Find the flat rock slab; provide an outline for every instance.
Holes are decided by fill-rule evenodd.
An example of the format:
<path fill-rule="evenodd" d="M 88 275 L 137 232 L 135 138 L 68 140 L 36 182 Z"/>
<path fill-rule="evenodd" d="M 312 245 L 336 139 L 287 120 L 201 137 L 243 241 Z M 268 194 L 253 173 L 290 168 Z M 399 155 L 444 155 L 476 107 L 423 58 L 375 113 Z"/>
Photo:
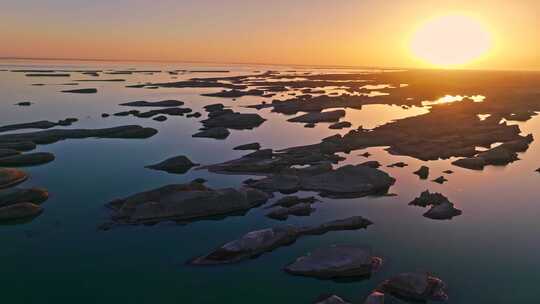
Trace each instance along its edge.
<path fill-rule="evenodd" d="M 73 123 L 79 119 L 73 118 L 66 118 L 68 119 L 61 120 L 57 122 L 53 122 L 44 120 L 28 123 L 15 124 L 2 126 L 0 128 L 0 132 L 4 132 L 25 129 L 49 129 L 56 126 L 69 126 Z"/>
<path fill-rule="evenodd" d="M 324 279 L 346 278 L 353 277 L 366 277 L 371 276 L 372 272 L 376 271 L 382 262 L 381 258 L 372 256 L 369 250 L 351 246 L 332 246 L 318 249 L 307 255 L 298 258 L 293 262 L 285 267 L 285 271 L 291 274 L 305 276 L 314 277 Z"/>
<path fill-rule="evenodd" d="M 248 144 L 240 145 L 233 148 L 235 150 L 259 150 L 261 147 L 259 143 L 250 143 Z"/>
<path fill-rule="evenodd" d="M 427 273 L 402 273 L 383 282 L 378 289 L 382 291 L 399 297 L 416 301 L 444 301 L 448 299 L 448 295 L 446 293 L 446 285 L 442 280 Z"/>
<path fill-rule="evenodd" d="M 12 188 L 0 190 L 0 207 L 3 207 L 7 206 L 21 203 L 28 202 L 38 205 L 46 201 L 49 195 L 47 190 L 42 188 L 31 188 L 27 189 L 23 188 Z"/>
<path fill-rule="evenodd" d="M 114 222 L 128 224 L 154 223 L 165 220 L 186 221 L 192 221 L 198 219 L 219 216 L 225 216 L 247 211 L 266 202 L 269 196 L 265 193 L 255 189 L 245 187 L 237 189 L 229 188 L 214 190 L 196 182 L 187 184 L 174 184 L 143 192 L 121 199 L 113 201 L 107 204 L 114 212 L 112 218 Z"/>
<path fill-rule="evenodd" d="M 0 189 L 7 188 L 14 186 L 25 181 L 28 177 L 28 175 L 23 171 L 17 169 L 7 168 L 0 168 Z"/>
<path fill-rule="evenodd" d="M 220 115 L 210 115 L 208 119 L 202 121 L 203 125 L 207 128 L 211 128 L 220 127 L 241 130 L 248 129 L 252 129 L 258 127 L 266 120 L 257 114 L 247 113 L 227 112 Z"/>
<path fill-rule="evenodd" d="M 289 226 L 270 228 L 249 232 L 238 239 L 227 243 L 214 250 L 209 254 L 194 259 L 188 262 L 193 265 L 214 265 L 236 263 L 247 259 L 254 258 L 280 247 L 292 244 L 300 237 L 308 235 L 320 235 L 331 231 L 364 229 L 373 223 L 360 216 L 355 216 L 349 218 L 327 222 L 316 226 L 301 227 Z"/>
<path fill-rule="evenodd" d="M 7 221 L 24 219 L 31 218 L 37 216 L 42 213 L 42 208 L 38 205 L 30 203 L 19 203 L 17 204 L 11 205 L 4 207 L 0 207 L 0 221 Z"/>
<path fill-rule="evenodd" d="M 301 203 L 290 207 L 282 207 L 278 206 L 268 213 L 266 216 L 273 219 L 282 220 L 286 220 L 290 215 L 301 216 L 308 216 L 316 210 L 308 203 Z"/>
<path fill-rule="evenodd" d="M 340 119 L 345 116 L 346 112 L 343 110 L 333 110 L 335 111 L 319 112 L 312 112 L 295 117 L 288 120 L 290 122 L 308 123 L 331 122 L 336 122 Z"/>
<path fill-rule="evenodd" d="M 55 157 L 54 154 L 45 152 L 38 152 L 36 153 L 20 154 L 12 156 L 0 158 L 0 166 L 18 167 L 29 166 L 33 166 L 45 164 L 54 161 Z"/>
<path fill-rule="evenodd" d="M 48 144 L 67 139 L 76 139 L 93 137 L 100 138 L 147 138 L 157 134 L 157 130 L 152 128 L 145 128 L 135 125 L 130 125 L 126 126 L 100 129 L 60 129 L 23 133 L 0 135 L 0 145 L 7 144 L 14 144 L 22 142 L 31 142 L 37 144 Z"/>

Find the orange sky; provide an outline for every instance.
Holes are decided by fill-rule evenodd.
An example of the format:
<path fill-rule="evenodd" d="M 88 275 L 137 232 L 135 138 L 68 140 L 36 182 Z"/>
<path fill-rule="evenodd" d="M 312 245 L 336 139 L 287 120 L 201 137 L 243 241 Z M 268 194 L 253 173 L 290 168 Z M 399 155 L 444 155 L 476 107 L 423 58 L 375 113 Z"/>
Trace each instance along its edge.
<path fill-rule="evenodd" d="M 425 0 L 394 1 L 356 0 L 275 0 L 271 1 L 241 0 L 220 1 L 202 0 L 185 1 L 101 0 L 92 1 L 78 0 L 3 0 L 2 4 L 0 38 L 0 57 L 69 58 L 160 60 L 299 64 L 318 65 L 409 67 L 431 67 L 431 65 L 414 57 L 410 50 L 411 37 L 420 24 L 435 16 L 453 13 L 465 14 L 485 25 L 493 39 L 493 46 L 489 52 L 463 68 L 540 70 L 540 0 L 447 1 Z"/>

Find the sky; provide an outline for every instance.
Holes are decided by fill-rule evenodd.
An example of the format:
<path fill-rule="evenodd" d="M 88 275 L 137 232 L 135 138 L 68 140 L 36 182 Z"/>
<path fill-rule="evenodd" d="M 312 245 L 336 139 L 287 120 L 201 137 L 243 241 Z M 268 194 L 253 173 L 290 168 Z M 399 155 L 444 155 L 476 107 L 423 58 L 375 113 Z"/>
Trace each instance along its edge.
<path fill-rule="evenodd" d="M 478 58 L 461 66 L 465 68 L 540 70 L 540 0 L 455 0 L 451 1 L 439 0 L 265 0 L 27 0 L 0 0 L 0 57 L 108 59 L 115 60 L 144 60 L 287 64 L 345 66 L 408 67 L 433 67 L 431 63 L 417 57 L 411 50 L 411 36 L 430 18 L 447 14 L 464 14 L 482 24 L 492 39 L 490 50 Z"/>

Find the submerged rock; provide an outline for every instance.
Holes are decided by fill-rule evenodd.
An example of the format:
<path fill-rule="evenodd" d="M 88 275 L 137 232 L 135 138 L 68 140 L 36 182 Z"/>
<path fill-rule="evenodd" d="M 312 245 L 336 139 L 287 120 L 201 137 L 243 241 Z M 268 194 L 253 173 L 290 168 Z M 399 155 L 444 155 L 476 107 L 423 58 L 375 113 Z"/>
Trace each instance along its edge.
<path fill-rule="evenodd" d="M 322 295 L 316 299 L 314 303 L 317 304 L 349 304 L 351 303 L 347 301 L 340 297 L 336 295 Z"/>
<path fill-rule="evenodd" d="M 240 145 L 233 148 L 235 150 L 259 150 L 261 147 L 259 143 L 250 143 L 248 144 Z"/>
<path fill-rule="evenodd" d="M 167 220 L 188 221 L 216 216 L 223 216 L 245 211 L 262 204 L 270 197 L 263 192 L 247 187 L 236 189 L 230 188 L 214 190 L 199 183 L 190 183 L 188 184 L 173 184 L 137 194 L 110 202 L 108 206 L 114 210 L 113 221 L 120 223 L 131 224 L 152 223 Z"/>
<path fill-rule="evenodd" d="M 230 134 L 230 132 L 227 128 L 221 127 L 215 127 L 209 129 L 203 130 L 197 133 L 192 135 L 192 137 L 210 138 L 219 139 L 223 139 L 227 138 Z"/>
<path fill-rule="evenodd" d="M 37 188 L 13 188 L 7 189 L 0 190 L 0 207 L 4 207 L 7 206 L 21 203 L 28 202 L 38 205 L 42 203 L 47 200 L 49 195 L 47 189 Z"/>
<path fill-rule="evenodd" d="M 283 207 L 279 206 L 273 209 L 273 210 L 266 214 L 266 216 L 273 219 L 282 220 L 286 220 L 290 215 L 301 216 L 308 216 L 316 210 L 308 203 L 301 203 L 290 207 Z"/>
<path fill-rule="evenodd" d="M 421 178 L 419 179 L 427 179 L 429 175 L 429 167 L 425 166 L 421 166 L 418 170 L 413 173 L 417 175 Z"/>
<path fill-rule="evenodd" d="M 318 249 L 307 255 L 298 258 L 292 263 L 285 267 L 285 271 L 292 274 L 319 278 L 324 279 L 329 279 L 355 277 L 365 277 L 370 276 L 372 272 L 376 271 L 382 262 L 381 258 L 372 256 L 368 250 L 361 248 L 349 246 L 332 246 L 324 248 Z"/>
<path fill-rule="evenodd" d="M 144 101 L 136 101 L 119 104 L 122 106 L 139 107 L 178 107 L 184 105 L 184 102 L 176 100 L 165 100 L 161 101 L 152 102 Z"/>
<path fill-rule="evenodd" d="M 0 158 L 0 166 L 20 167 L 21 166 L 32 166 L 44 164 L 54 161 L 55 158 L 54 154 L 45 152 L 39 152 L 37 153 L 22 154 L 6 157 Z"/>
<path fill-rule="evenodd" d="M 448 299 L 448 295 L 446 293 L 446 285 L 442 280 L 427 273 L 402 273 L 381 283 L 378 289 L 385 293 L 389 293 L 398 297 L 416 301 L 444 301 Z"/>
<path fill-rule="evenodd" d="M 6 221 L 23 219 L 30 218 L 37 216 L 42 212 L 42 208 L 38 205 L 30 203 L 19 203 L 17 204 L 11 205 L 4 207 L 0 207 L 0 221 Z"/>
<path fill-rule="evenodd" d="M 16 185 L 25 181 L 28 177 L 28 175 L 24 172 L 20 170 L 16 169 L 8 168 L 0 168 L 0 189 L 8 188 Z"/>
<path fill-rule="evenodd" d="M 182 174 L 187 172 L 193 167 L 199 165 L 195 163 L 185 156 L 181 155 L 174 157 L 170 158 L 160 163 L 153 165 L 147 166 L 146 168 L 157 170 L 165 171 L 169 173 L 173 173 Z"/>
<path fill-rule="evenodd" d="M 159 115 L 161 116 L 154 117 L 153 120 L 157 121 L 162 122 L 167 120 L 167 117 L 163 115 Z"/>
<path fill-rule="evenodd" d="M 366 228 L 373 223 L 363 218 L 359 216 L 324 223 L 318 226 L 304 227 L 300 228 L 292 226 L 288 226 L 264 229 L 250 232 L 238 239 L 227 243 L 219 247 L 209 254 L 194 259 L 188 262 L 193 265 L 213 265 L 234 263 L 259 256 L 280 247 L 292 244 L 299 238 L 306 235 L 314 235 L 323 234 L 330 231 L 345 230 L 354 230 Z"/>

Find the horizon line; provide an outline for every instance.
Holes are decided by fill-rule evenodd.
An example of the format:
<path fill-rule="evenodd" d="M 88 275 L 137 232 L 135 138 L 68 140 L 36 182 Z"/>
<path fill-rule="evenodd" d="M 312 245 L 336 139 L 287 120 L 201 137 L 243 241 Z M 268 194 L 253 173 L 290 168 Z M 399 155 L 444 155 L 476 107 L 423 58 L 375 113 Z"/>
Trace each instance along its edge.
<path fill-rule="evenodd" d="M 121 59 L 99 58 L 78 58 L 70 57 L 66 58 L 58 57 L 28 57 L 6 56 L 0 56 L 0 60 L 25 60 L 48 61 L 78 61 L 89 62 L 93 61 L 98 62 L 136 62 L 159 63 L 192 63 L 215 64 L 225 65 L 229 64 L 238 65 L 249 65 L 280 66 L 302 67 L 321 68 L 352 69 L 370 69 L 393 70 L 397 70 L 401 69 L 408 70 L 457 70 L 480 71 L 510 71 L 533 72 L 539 72 L 540 68 L 536 69 L 496 69 L 484 68 L 480 69 L 476 68 L 469 68 L 459 67 L 461 68 L 425 67 L 421 68 L 413 67 L 374 66 L 352 65 L 336 65 L 324 64 L 320 65 L 308 64 L 282 63 L 252 62 L 230 62 L 216 61 L 194 60 L 171 60 L 149 59 Z"/>

